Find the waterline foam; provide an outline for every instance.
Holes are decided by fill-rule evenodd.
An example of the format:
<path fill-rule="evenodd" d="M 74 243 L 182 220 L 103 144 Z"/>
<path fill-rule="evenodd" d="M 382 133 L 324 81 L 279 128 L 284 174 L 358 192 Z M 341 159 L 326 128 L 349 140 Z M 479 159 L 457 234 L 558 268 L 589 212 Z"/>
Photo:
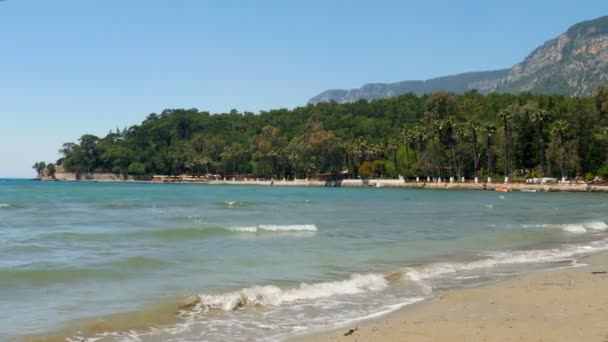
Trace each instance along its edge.
<path fill-rule="evenodd" d="M 585 254 L 608 251 L 608 239 L 595 241 L 587 245 L 571 245 L 560 248 L 541 250 L 513 251 L 497 252 L 488 253 L 489 258 L 468 262 L 459 262 L 451 263 L 447 262 L 435 263 L 419 267 L 411 268 L 406 268 L 404 274 L 410 279 L 419 282 L 425 280 L 461 272 L 512 264 L 527 264 L 549 262 L 570 259 Z"/>
<path fill-rule="evenodd" d="M 575 233 L 585 233 L 588 231 L 587 230 L 584 225 L 576 224 L 568 224 L 562 226 L 562 230 L 566 231 L 564 232 Z"/>
<path fill-rule="evenodd" d="M 566 232 L 579 234 L 586 233 L 590 231 L 604 231 L 608 230 L 608 224 L 602 221 L 591 221 L 587 222 L 580 223 L 560 224 L 523 224 L 522 227 L 526 229 L 531 228 L 552 228 L 550 227 L 559 228 Z"/>
<path fill-rule="evenodd" d="M 306 224 L 302 225 L 264 225 L 250 226 L 229 228 L 229 230 L 237 232 L 247 233 L 270 232 L 317 232 L 318 230 L 316 226 L 311 224 Z"/>
<path fill-rule="evenodd" d="M 589 222 L 585 224 L 585 227 L 588 229 L 599 231 L 603 231 L 608 230 L 608 224 L 602 221 L 592 221 L 594 222 Z"/>

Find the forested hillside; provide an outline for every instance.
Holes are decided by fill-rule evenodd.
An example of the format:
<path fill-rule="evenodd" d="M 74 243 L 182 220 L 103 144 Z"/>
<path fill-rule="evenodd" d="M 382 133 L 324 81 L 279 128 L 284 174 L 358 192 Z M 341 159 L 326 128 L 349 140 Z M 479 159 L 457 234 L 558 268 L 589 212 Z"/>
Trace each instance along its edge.
<path fill-rule="evenodd" d="M 194 109 L 173 109 L 150 115 L 140 124 L 102 137 L 83 135 L 77 143 L 65 143 L 61 149 L 63 156 L 58 162 L 67 171 L 80 173 L 97 172 L 112 172 L 126 174 L 216 174 L 229 176 L 235 174 L 253 174 L 259 177 L 296 178 L 310 177 L 320 173 L 338 173 L 346 170 L 361 177 L 434 176 L 468 177 L 506 174 L 512 177 L 537 176 L 588 176 L 608 173 L 608 87 L 600 87 L 594 97 L 543 96 L 526 93 L 519 95 L 493 93 L 486 95 L 473 91 L 460 95 L 443 92 L 422 96 L 410 94 L 388 99 L 341 104 L 330 102 L 296 108 L 273 110 L 258 114 L 233 112 L 214 115 Z"/>

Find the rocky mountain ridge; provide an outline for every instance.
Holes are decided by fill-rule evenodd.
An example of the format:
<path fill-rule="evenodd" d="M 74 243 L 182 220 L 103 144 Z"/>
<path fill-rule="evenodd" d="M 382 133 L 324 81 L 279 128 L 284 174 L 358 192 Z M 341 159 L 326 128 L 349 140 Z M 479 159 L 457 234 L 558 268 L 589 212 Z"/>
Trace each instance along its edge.
<path fill-rule="evenodd" d="M 361 99 L 370 100 L 398 96 L 407 93 L 415 93 L 419 95 L 444 90 L 456 93 L 462 93 L 475 88 L 483 93 L 498 92 L 507 92 L 516 93 L 528 91 L 541 94 L 557 94 L 577 96 L 589 96 L 598 85 L 608 83 L 608 15 L 596 19 L 579 23 L 569 28 L 565 33 L 554 39 L 548 41 L 536 49 L 521 62 L 509 69 L 490 71 L 472 72 L 420 81 L 406 81 L 394 83 L 379 83 L 367 84 L 360 88 L 348 90 L 328 90 L 312 98 L 309 103 L 335 101 L 339 103 L 352 102 Z"/>

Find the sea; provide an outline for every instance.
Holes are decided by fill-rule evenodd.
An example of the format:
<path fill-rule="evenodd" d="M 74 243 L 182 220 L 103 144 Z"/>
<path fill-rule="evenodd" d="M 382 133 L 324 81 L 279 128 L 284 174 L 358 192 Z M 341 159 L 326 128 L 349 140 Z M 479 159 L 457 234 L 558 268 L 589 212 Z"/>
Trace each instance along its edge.
<path fill-rule="evenodd" d="M 352 324 L 360 320 L 380 316 L 455 288 L 475 286 L 533 271 L 584 265 L 583 256 L 608 250 L 608 195 L 583 193 L 546 193 L 370 188 L 344 188 L 126 183 L 39 182 L 27 180 L 0 180 L 0 341 L 8 341 L 98 341 L 280 341 L 288 337 Z"/>

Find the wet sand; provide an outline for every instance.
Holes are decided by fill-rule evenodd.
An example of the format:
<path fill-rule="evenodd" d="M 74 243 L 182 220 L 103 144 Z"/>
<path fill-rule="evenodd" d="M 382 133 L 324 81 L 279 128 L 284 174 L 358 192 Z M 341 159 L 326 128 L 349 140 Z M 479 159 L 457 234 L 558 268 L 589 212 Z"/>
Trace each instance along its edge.
<path fill-rule="evenodd" d="M 476 288 L 458 289 L 438 294 L 430 300 L 410 306 L 375 320 L 350 324 L 339 329 L 296 337 L 289 340 L 301 342 L 332 341 L 527 341 L 608 341 L 608 273 L 602 273 L 608 271 L 608 253 L 589 257 L 581 261 L 589 266 L 537 272 L 520 276 L 496 283 Z"/>

